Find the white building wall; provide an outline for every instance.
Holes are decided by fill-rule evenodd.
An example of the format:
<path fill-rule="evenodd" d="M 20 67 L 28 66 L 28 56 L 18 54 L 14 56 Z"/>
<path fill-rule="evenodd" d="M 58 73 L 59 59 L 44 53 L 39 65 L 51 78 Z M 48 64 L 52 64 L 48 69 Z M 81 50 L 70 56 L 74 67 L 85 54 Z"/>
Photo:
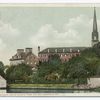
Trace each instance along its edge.
<path fill-rule="evenodd" d="M 100 78 L 92 78 L 88 79 L 88 85 L 92 88 L 100 87 Z"/>
<path fill-rule="evenodd" d="M 12 60 L 14 61 L 10 61 L 10 65 L 16 65 L 21 64 L 25 61 L 23 60 Z"/>
<path fill-rule="evenodd" d="M 6 88 L 6 81 L 1 75 L 0 78 L 0 88 Z"/>

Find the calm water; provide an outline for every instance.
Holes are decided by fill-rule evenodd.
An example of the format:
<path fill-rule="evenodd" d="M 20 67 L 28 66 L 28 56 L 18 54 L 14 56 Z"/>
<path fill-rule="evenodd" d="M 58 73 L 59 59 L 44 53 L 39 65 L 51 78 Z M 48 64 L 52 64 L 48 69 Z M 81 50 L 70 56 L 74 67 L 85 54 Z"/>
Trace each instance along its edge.
<path fill-rule="evenodd" d="M 88 93 L 93 92 L 95 91 L 85 90 L 74 90 L 60 89 L 47 89 L 43 88 L 45 89 L 41 88 L 42 89 L 38 88 L 34 89 L 30 88 L 31 89 L 8 89 L 7 92 L 10 93 Z"/>
<path fill-rule="evenodd" d="M 54 89 L 40 88 L 25 88 L 21 89 L 23 88 L 16 89 L 12 88 L 13 89 L 0 89 L 0 93 L 91 93 L 94 92 L 92 93 L 96 92 L 92 90 L 78 90 L 64 89 Z"/>

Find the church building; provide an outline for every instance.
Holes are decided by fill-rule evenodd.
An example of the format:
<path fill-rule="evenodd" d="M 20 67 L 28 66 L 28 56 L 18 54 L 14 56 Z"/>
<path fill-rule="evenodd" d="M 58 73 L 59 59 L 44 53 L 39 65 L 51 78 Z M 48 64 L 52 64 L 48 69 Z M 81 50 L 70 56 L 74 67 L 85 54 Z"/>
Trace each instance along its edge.
<path fill-rule="evenodd" d="M 50 55 L 55 55 L 55 54 L 59 55 L 60 58 L 62 62 L 69 61 L 72 57 L 76 57 L 76 56 L 80 55 L 81 51 L 82 51 L 87 48 L 91 48 L 89 47 L 50 47 L 45 49 L 41 51 L 40 50 L 40 46 L 38 46 L 38 58 L 40 62 L 47 62 L 49 59 Z M 92 46 L 92 47 L 99 43 L 99 38 L 97 25 L 96 12 L 95 7 L 94 9 L 94 14 L 93 21 L 93 25 L 92 40 L 92 44 L 91 42 Z"/>
<path fill-rule="evenodd" d="M 99 38 L 97 25 L 96 12 L 95 7 L 94 9 L 94 13 L 93 26 L 92 39 L 92 47 L 96 44 L 100 43 L 99 42 Z"/>

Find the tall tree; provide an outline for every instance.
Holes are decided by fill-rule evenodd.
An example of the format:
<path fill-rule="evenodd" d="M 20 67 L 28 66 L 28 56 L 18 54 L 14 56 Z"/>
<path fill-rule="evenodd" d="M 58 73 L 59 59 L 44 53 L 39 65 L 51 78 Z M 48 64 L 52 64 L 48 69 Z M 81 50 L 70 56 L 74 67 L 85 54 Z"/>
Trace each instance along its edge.
<path fill-rule="evenodd" d="M 65 67 L 64 71 L 63 72 L 63 76 L 66 78 L 77 79 L 78 80 L 83 78 L 87 78 L 88 76 L 87 63 L 87 61 L 81 57 L 74 57 L 76 58 L 72 58 Z M 78 83 L 79 85 L 79 80 Z"/>
<path fill-rule="evenodd" d="M 18 65 L 9 67 L 6 72 L 6 75 L 8 82 L 15 82 L 15 80 L 22 80 L 23 82 L 27 82 L 25 81 L 29 79 L 28 78 L 32 73 L 32 68 L 29 66 L 24 64 L 20 64 Z"/>
<path fill-rule="evenodd" d="M 0 75 L 5 78 L 4 68 L 5 69 L 3 62 L 0 61 Z"/>
<path fill-rule="evenodd" d="M 59 74 L 61 70 L 60 71 L 61 67 L 61 61 L 59 55 L 53 54 L 55 55 L 50 55 L 49 58 L 48 62 L 44 62 L 39 65 L 39 68 L 37 74 L 38 72 L 39 77 L 42 77 L 43 78 L 52 76 L 53 79 L 57 74 L 59 77 Z"/>

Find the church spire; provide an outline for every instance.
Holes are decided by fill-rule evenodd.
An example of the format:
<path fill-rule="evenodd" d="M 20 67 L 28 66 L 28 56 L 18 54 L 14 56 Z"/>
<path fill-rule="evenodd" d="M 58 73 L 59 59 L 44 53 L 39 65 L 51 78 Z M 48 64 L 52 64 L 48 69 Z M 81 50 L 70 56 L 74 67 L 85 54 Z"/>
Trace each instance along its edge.
<path fill-rule="evenodd" d="M 93 32 L 98 32 L 97 25 L 96 13 L 95 6 L 94 8 L 94 12 L 93 25 Z"/>
<path fill-rule="evenodd" d="M 96 10 L 94 6 L 94 15 L 93 22 L 93 26 L 92 39 L 92 46 L 93 46 L 99 42 L 99 38 L 98 40 L 99 37 L 98 34 L 97 21 L 96 14 Z"/>

